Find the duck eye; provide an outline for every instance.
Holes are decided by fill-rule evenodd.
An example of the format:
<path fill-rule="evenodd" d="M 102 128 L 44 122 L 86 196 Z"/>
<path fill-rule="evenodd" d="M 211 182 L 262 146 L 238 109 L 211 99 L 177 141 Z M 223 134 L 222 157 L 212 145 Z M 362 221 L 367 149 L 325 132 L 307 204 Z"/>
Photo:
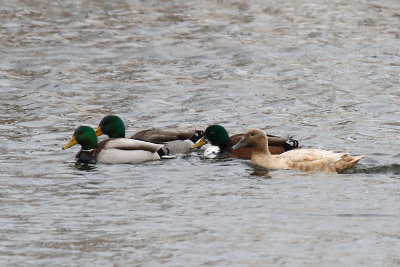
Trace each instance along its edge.
<path fill-rule="evenodd" d="M 250 133 L 251 136 L 255 136 L 255 133 L 253 132 Z"/>

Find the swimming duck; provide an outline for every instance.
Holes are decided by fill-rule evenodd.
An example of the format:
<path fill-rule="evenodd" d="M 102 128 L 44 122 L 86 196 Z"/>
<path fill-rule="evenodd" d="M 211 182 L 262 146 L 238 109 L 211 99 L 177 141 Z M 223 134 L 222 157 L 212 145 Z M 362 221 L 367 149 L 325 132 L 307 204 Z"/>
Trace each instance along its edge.
<path fill-rule="evenodd" d="M 207 157 L 213 158 L 217 156 L 227 156 L 239 158 L 244 159 L 250 159 L 253 152 L 253 148 L 249 147 L 243 147 L 237 150 L 232 150 L 232 146 L 239 142 L 244 135 L 245 134 L 238 134 L 229 136 L 226 130 L 223 126 L 217 125 L 210 125 L 204 132 L 203 137 L 192 146 L 192 148 L 198 148 L 209 142 L 212 146 L 206 149 L 204 153 Z M 298 141 L 286 138 L 269 135 L 268 138 L 270 144 L 269 149 L 272 154 L 279 154 L 284 152 L 298 147 Z"/>
<path fill-rule="evenodd" d="M 355 167 L 359 160 L 365 157 L 364 155 L 358 156 L 351 156 L 347 153 L 337 153 L 330 151 L 315 149 L 297 149 L 285 152 L 279 155 L 271 155 L 267 148 L 268 146 L 268 139 L 263 131 L 259 129 L 250 129 L 245 135 L 237 144 L 231 148 L 235 150 L 245 146 L 253 147 L 254 151 L 250 160 L 257 165 L 268 168 L 279 169 L 288 169 L 302 171 L 316 172 L 337 173 L 345 169 L 351 168 Z"/>
<path fill-rule="evenodd" d="M 95 161 L 103 163 L 139 163 L 153 160 L 157 160 L 163 157 L 169 153 L 168 149 L 161 145 L 138 140 L 122 138 L 113 138 L 102 141 L 98 143 L 97 137 L 95 132 L 91 127 L 85 126 L 80 126 L 75 131 L 71 140 L 62 148 L 65 149 L 70 148 L 76 144 L 80 144 L 82 148 L 75 157 L 80 161 L 93 162 Z"/>
<path fill-rule="evenodd" d="M 155 143 L 163 143 L 171 141 L 180 140 L 186 140 L 191 138 L 196 131 L 197 130 L 188 130 L 188 131 L 173 129 L 148 129 L 136 133 L 129 138 L 134 139 Z M 120 117 L 113 115 L 108 115 L 102 119 L 96 131 L 97 136 L 104 134 L 108 135 L 110 139 L 111 138 L 125 138 L 125 127 L 123 122 Z"/>
<path fill-rule="evenodd" d="M 203 135 L 203 131 L 199 130 L 186 131 L 169 129 L 150 129 L 148 130 L 141 131 L 131 136 L 131 140 L 132 139 L 140 140 L 152 143 L 161 144 L 165 145 L 169 150 L 171 154 L 182 153 L 188 152 L 193 144 L 197 142 Z M 96 130 L 96 135 L 99 136 L 105 134 L 109 136 L 109 138 L 125 138 L 125 127 L 123 122 L 120 117 L 113 115 L 108 115 L 102 119 L 98 126 Z"/>

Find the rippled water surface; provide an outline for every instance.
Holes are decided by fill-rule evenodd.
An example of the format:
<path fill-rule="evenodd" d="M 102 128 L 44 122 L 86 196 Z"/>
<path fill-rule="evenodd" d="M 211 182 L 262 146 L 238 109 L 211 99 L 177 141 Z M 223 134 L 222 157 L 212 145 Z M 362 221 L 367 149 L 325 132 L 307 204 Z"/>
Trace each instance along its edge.
<path fill-rule="evenodd" d="M 400 2 L 396 0 L 272 1 L 79 1 L 16 0 L 1 2 L 0 9 L 0 206 L 0 262 L 5 266 L 94 266 L 160 266 L 258 266 L 262 265 L 315 266 L 327 265 L 352 266 L 400 266 L 400 154 L 399 150 L 400 110 Z M 74 159 L 78 146 L 65 151 L 60 150 L 78 125 L 96 126 L 104 115 L 113 113 L 122 117 L 130 133 L 151 127 L 205 128 L 209 124 L 222 124 L 232 135 L 257 126 L 270 133 L 297 138 L 302 146 L 344 151 L 367 155 L 354 171 L 339 175 L 298 173 L 292 171 L 260 170 L 244 160 L 208 160 L 198 151 L 172 159 L 136 165 L 79 164 Z"/>

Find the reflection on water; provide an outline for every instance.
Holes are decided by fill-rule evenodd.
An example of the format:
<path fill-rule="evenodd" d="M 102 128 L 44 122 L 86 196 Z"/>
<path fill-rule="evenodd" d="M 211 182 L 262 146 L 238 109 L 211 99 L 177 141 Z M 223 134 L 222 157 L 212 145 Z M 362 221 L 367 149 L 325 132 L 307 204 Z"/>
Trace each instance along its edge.
<path fill-rule="evenodd" d="M 251 162 L 246 162 L 246 166 L 247 165 L 251 168 L 246 170 L 250 172 L 250 175 L 254 176 L 261 177 L 268 179 L 272 178 L 271 173 L 270 175 L 270 170 L 266 168 L 256 165 Z"/>
<path fill-rule="evenodd" d="M 249 174 L 255 176 L 259 177 L 263 177 L 267 179 L 272 178 L 272 177 L 267 170 L 255 170 Z"/>
<path fill-rule="evenodd" d="M 166 265 L 258 266 L 262 265 L 399 266 L 399 145 L 400 23 L 399 16 L 400 2 L 396 0 L 374 1 L 313 1 L 309 0 L 269 1 L 170 1 L 20 0 L 3 2 L 0 6 L 0 206 L 1 263 L 8 266 L 71 265 Z M 123 118 L 129 134 L 143 129 L 168 127 L 205 129 L 209 124 L 222 124 L 230 134 L 242 133 L 255 126 L 275 135 L 292 136 L 303 146 L 367 155 L 356 168 L 341 175 L 316 174 L 261 169 L 244 160 L 234 159 L 205 160 L 202 149 L 175 158 L 134 165 L 87 164 L 74 161 L 78 146 L 64 151 L 60 149 L 70 138 L 78 125 L 97 126 L 103 115 L 116 114 Z"/>
<path fill-rule="evenodd" d="M 96 163 L 81 162 L 77 160 L 74 165 L 75 168 L 82 171 L 91 172 L 96 170 Z"/>
<path fill-rule="evenodd" d="M 359 168 L 352 170 L 353 173 L 357 173 L 374 174 L 392 174 L 399 175 L 400 173 L 400 165 L 398 164 L 390 164 L 392 165 L 384 166 L 377 166 L 366 168 Z"/>

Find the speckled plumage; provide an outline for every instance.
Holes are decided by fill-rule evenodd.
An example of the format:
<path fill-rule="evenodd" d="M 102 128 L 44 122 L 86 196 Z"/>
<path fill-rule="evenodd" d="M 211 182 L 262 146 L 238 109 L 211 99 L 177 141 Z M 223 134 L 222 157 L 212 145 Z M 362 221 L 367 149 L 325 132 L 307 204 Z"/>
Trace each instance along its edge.
<path fill-rule="evenodd" d="M 253 163 L 263 167 L 275 169 L 288 169 L 309 172 L 316 172 L 337 173 L 345 169 L 351 168 L 355 167 L 358 161 L 365 157 L 364 155 L 360 156 L 351 156 L 347 153 L 337 153 L 330 151 L 315 149 L 297 149 L 288 151 L 279 155 L 272 155 L 266 147 L 268 146 L 268 141 L 264 132 L 258 129 L 250 129 L 245 135 L 238 144 L 233 147 L 234 149 L 246 145 L 254 148 L 254 149 L 251 159 Z"/>

